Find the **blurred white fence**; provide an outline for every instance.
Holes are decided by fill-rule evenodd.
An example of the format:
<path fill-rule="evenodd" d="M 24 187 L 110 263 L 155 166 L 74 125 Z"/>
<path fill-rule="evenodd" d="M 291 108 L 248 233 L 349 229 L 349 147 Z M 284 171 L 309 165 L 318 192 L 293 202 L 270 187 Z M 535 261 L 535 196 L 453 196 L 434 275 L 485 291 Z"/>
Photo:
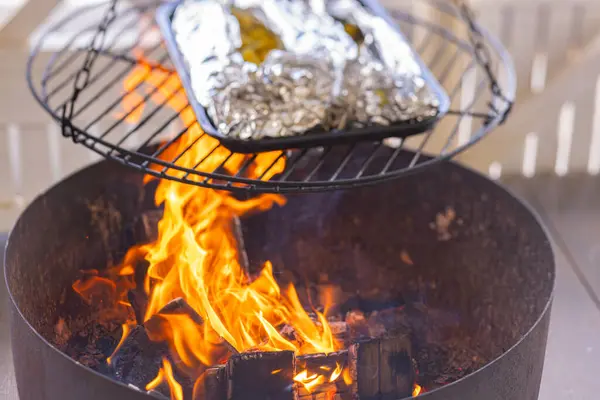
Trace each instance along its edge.
<path fill-rule="evenodd" d="M 561 176 L 570 173 L 598 174 L 600 170 L 600 35 L 600 0 L 471 0 L 480 22 L 506 45 L 514 57 L 519 83 L 518 101 L 512 116 L 505 125 L 470 150 L 460 156 L 459 160 L 495 177 L 505 174 L 523 174 L 529 177 L 542 173 L 554 173 Z M 20 207 L 57 180 L 96 159 L 94 154 L 62 138 L 58 130 L 30 96 L 24 77 L 24 63 L 27 55 L 29 34 L 34 28 L 56 19 L 77 7 L 97 0 L 65 0 L 55 7 L 57 0 L 0 0 L 0 24 L 24 4 L 23 12 L 16 14 L 17 22 L 0 31 L 0 163 L 0 231 L 10 226 Z M 474 83 L 466 78 L 460 96 L 473 96 Z M 406 6 L 406 0 L 384 0 L 387 7 Z M 64 39 L 58 33 L 52 41 L 58 44 Z M 414 12 L 419 13 L 419 1 L 413 1 Z M 464 139 L 470 134 L 467 126 L 461 134 Z M 436 15 L 421 15 L 436 20 Z"/>

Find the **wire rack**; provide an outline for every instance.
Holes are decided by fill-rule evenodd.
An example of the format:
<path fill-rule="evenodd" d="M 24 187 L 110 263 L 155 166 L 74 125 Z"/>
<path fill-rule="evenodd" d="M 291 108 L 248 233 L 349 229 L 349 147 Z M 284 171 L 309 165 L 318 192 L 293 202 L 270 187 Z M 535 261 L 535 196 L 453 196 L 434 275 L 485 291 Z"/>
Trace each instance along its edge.
<path fill-rule="evenodd" d="M 407 10 L 395 9 L 391 13 L 451 98 L 451 110 L 434 128 L 422 134 L 405 139 L 393 138 L 380 141 L 272 152 L 259 172 L 248 173 L 263 154 L 244 155 L 232 153 L 217 142 L 209 142 L 201 132 L 190 138 L 192 125 L 181 118 L 189 107 L 186 103 L 174 106 L 172 100 L 185 96 L 154 21 L 154 11 L 160 3 L 137 1 L 133 6 L 114 2 L 79 9 L 48 29 L 33 49 L 27 67 L 27 79 L 34 96 L 42 106 L 61 126 L 63 135 L 101 155 L 156 177 L 217 189 L 283 193 L 330 190 L 355 187 L 401 177 L 448 159 L 470 147 L 505 120 L 512 107 L 516 84 L 512 62 L 502 45 L 475 21 L 468 7 L 451 2 L 419 0 L 408 3 Z M 47 50 L 54 35 L 69 32 L 71 37 L 65 44 L 52 51 Z M 183 162 L 188 152 L 202 153 L 191 166 Z M 412 13 L 419 2 L 419 14 Z"/>

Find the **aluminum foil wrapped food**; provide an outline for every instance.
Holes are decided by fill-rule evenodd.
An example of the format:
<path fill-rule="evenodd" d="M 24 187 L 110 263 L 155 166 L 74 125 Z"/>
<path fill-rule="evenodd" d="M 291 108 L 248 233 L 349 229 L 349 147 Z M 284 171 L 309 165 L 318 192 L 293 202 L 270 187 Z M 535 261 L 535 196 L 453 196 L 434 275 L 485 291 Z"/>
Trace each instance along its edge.
<path fill-rule="evenodd" d="M 301 135 L 314 130 L 344 129 L 350 126 L 387 125 L 435 116 L 438 110 L 437 99 L 427 87 L 420 67 L 403 37 L 382 18 L 372 15 L 357 0 L 184 0 L 176 9 L 172 22 L 176 42 L 187 64 L 195 97 L 205 109 L 218 131 L 225 136 L 242 139 L 255 139 Z M 349 23 L 360 32 L 362 41 L 357 41 L 349 32 Z"/>

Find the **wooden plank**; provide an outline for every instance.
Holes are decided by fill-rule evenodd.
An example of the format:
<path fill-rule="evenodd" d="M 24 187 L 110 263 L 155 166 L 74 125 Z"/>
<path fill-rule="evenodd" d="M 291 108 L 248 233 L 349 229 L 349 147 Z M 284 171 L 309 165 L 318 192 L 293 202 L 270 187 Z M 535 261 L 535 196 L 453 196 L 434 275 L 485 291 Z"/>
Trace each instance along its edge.
<path fill-rule="evenodd" d="M 408 397 L 413 393 L 414 375 L 411 353 L 411 344 L 408 336 L 372 339 L 354 344 L 349 348 L 349 357 L 350 371 L 353 379 L 352 392 L 358 398 L 365 400 L 393 400 Z"/>

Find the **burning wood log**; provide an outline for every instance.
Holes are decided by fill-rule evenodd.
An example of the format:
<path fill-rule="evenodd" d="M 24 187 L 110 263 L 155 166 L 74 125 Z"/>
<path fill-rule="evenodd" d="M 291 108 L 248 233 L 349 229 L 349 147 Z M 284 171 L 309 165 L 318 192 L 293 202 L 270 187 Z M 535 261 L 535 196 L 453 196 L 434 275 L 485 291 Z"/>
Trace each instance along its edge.
<path fill-rule="evenodd" d="M 306 370 L 305 377 L 315 377 L 304 384 L 299 382 L 297 388 L 298 398 L 304 400 L 316 400 L 345 399 L 351 397 L 351 387 L 344 381 L 343 374 L 345 369 L 349 368 L 348 361 L 348 351 L 344 350 L 338 352 L 327 354 L 314 354 L 298 356 L 296 362 L 296 368 L 300 375 Z M 299 381 L 298 376 L 295 381 Z"/>
<path fill-rule="evenodd" d="M 245 353 L 232 356 L 226 363 L 227 391 L 227 400 L 294 400 L 295 397 L 293 379 L 296 373 L 294 352 L 290 351 L 283 351 L 279 352 L 267 352 Z"/>
<path fill-rule="evenodd" d="M 331 330 L 334 337 L 342 343 L 349 344 L 350 336 L 350 332 L 347 323 L 343 321 L 328 321 L 329 327 Z M 301 339 L 297 334 L 293 326 L 286 324 L 280 327 L 279 332 L 281 334 L 287 339 L 293 341 Z M 316 326 L 321 327 L 321 323 L 320 322 L 315 315 L 314 319 L 310 313 L 309 315 L 314 322 Z"/>
<path fill-rule="evenodd" d="M 411 356 L 411 343 L 407 336 L 372 339 L 352 345 L 349 350 L 349 361 L 352 380 L 352 391 L 355 397 L 364 400 L 392 400 L 411 396 L 414 382 L 413 362 Z"/>
<path fill-rule="evenodd" d="M 190 319 L 196 323 L 196 324 L 201 325 L 204 323 L 203 318 L 182 298 L 180 297 L 170 301 L 156 314 L 159 315 L 171 315 L 184 314 L 190 317 Z"/>
<path fill-rule="evenodd" d="M 200 378 L 198 378 L 194 386 L 193 395 L 193 400 L 227 400 L 227 379 L 225 371 L 225 366 L 215 366 L 207 369 Z"/>
<path fill-rule="evenodd" d="M 128 300 L 132 307 L 135 315 L 136 321 L 139 325 L 143 323 L 147 305 L 148 298 L 144 291 L 137 288 L 132 290 L 128 291 L 127 296 Z"/>

